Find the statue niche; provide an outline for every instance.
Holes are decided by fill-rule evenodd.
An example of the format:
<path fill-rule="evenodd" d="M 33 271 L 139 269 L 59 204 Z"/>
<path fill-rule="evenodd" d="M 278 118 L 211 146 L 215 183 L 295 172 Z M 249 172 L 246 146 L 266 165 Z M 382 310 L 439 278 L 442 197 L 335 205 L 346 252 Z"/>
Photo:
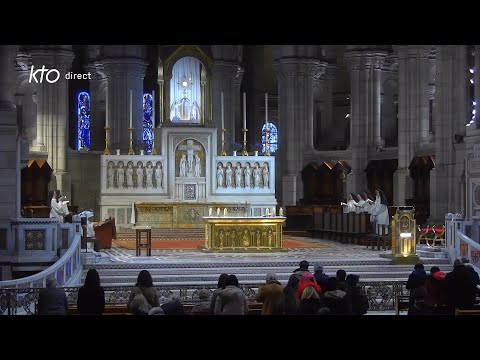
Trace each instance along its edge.
<path fill-rule="evenodd" d="M 193 139 L 187 139 L 178 144 L 175 151 L 176 177 L 196 178 L 205 177 L 206 165 L 204 148 L 201 143 Z"/>

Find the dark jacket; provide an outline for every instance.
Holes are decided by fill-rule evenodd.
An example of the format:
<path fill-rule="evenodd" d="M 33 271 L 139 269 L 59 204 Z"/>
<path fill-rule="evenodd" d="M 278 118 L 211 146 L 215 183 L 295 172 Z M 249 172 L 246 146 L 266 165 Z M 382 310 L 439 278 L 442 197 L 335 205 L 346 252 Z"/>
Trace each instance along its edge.
<path fill-rule="evenodd" d="M 297 310 L 297 314 L 303 315 L 316 314 L 318 314 L 317 313 L 321 306 L 321 302 L 319 299 L 315 299 L 311 298 L 312 299 L 305 299 L 301 300 L 299 306 Z"/>
<path fill-rule="evenodd" d="M 184 315 L 185 313 L 183 305 L 179 300 L 175 300 L 163 304 L 161 307 L 164 311 L 165 316 L 166 315 Z"/>
<path fill-rule="evenodd" d="M 84 285 L 79 289 L 78 293 L 77 306 L 79 313 L 83 315 L 85 314 L 89 315 L 102 314 L 105 308 L 105 297 L 103 287 L 100 286 L 96 287 L 88 287 Z"/>
<path fill-rule="evenodd" d="M 434 309 L 431 305 L 428 304 L 423 301 L 417 301 L 408 311 L 408 315 L 433 315 L 435 314 Z"/>
<path fill-rule="evenodd" d="M 298 297 L 296 295 L 296 289 L 292 287 L 288 286 L 286 286 L 283 290 L 281 299 L 280 308 L 280 314 L 290 315 L 298 313 L 297 312 L 297 311 L 300 301 Z"/>
<path fill-rule="evenodd" d="M 324 273 L 320 271 L 316 271 L 314 274 L 314 277 L 318 285 L 321 287 L 323 293 L 324 292 L 326 291 L 328 282 L 329 276 Z"/>
<path fill-rule="evenodd" d="M 472 309 L 473 307 L 477 291 L 477 279 L 469 268 L 463 264 L 455 267 L 453 271 L 447 274 L 445 278 L 449 305 L 452 309 L 456 308 L 461 309 Z"/>
<path fill-rule="evenodd" d="M 406 287 L 407 290 L 412 290 L 418 287 L 423 286 L 425 281 L 427 277 L 425 270 L 414 270 L 409 276 Z"/>
<path fill-rule="evenodd" d="M 368 299 L 363 289 L 357 286 L 351 287 L 353 286 L 347 286 L 346 299 L 350 302 L 352 309 L 352 313 L 355 315 L 361 315 L 366 314 L 369 308 L 369 304 Z"/>
<path fill-rule="evenodd" d="M 332 314 L 347 315 L 352 314 L 351 304 L 350 304 L 349 300 L 346 296 L 346 292 L 339 290 L 329 291 L 325 292 L 322 302 L 321 307 L 325 307 L 329 308 Z"/>
<path fill-rule="evenodd" d="M 38 303 L 38 315 L 66 315 L 66 311 L 68 310 L 68 303 L 65 291 L 61 288 L 51 286 L 40 290 L 39 294 Z"/>

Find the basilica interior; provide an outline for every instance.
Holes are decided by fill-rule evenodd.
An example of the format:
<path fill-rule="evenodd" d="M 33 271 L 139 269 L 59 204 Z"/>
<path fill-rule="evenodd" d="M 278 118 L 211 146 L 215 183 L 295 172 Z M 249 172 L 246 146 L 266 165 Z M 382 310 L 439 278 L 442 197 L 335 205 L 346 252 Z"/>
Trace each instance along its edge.
<path fill-rule="evenodd" d="M 154 237 L 206 239 L 201 251 L 234 250 L 278 251 L 282 271 L 306 257 L 336 269 L 341 265 L 340 258 L 364 259 L 367 265 L 387 265 L 388 257 L 379 257 L 382 243 L 385 254 L 396 247 L 422 263 L 450 267 L 456 258 L 468 258 L 475 269 L 480 257 L 479 235 L 480 197 L 480 122 L 475 109 L 480 97 L 480 48 L 474 45 L 1 45 L 0 50 L 0 195 L 0 287 L 41 287 L 52 272 L 62 286 L 76 286 L 84 281 L 86 270 L 105 267 L 102 276 L 115 276 L 106 261 L 121 261 L 139 269 L 132 252 L 110 242 L 115 238 L 134 238 L 134 230 L 151 229 Z M 78 240 L 83 236 L 79 218 L 59 224 L 51 215 L 52 191 L 57 190 L 67 199 L 70 215 L 91 212 L 96 223 L 103 225 L 114 218 L 113 228 L 106 254 L 100 255 Z M 387 236 L 372 240 L 368 221 L 347 216 L 340 205 L 349 201 L 349 194 L 362 194 L 382 190 L 391 220 Z M 327 256 L 317 247 L 311 252 L 291 246 L 298 253 L 282 253 L 282 236 L 326 240 L 332 251 Z M 395 215 L 409 210 L 413 245 L 400 249 L 393 239 Z M 145 263 L 145 268 L 157 270 L 160 279 L 169 261 L 184 265 L 188 261 L 177 253 L 158 253 L 158 262 Z M 227 230 L 207 217 L 251 217 L 248 229 Z M 261 228 L 252 219 L 271 216 L 271 228 Z M 393 274 L 379 274 L 365 276 L 369 279 L 394 278 Z M 161 290 L 187 289 L 184 277 L 179 285 Z M 268 254 L 260 253 L 257 261 L 269 262 Z M 122 287 L 135 282 L 121 279 Z M 247 270 L 244 283 L 253 280 Z M 225 258 L 217 267 L 233 259 Z M 366 268 L 351 268 L 360 273 Z M 382 311 L 378 301 L 370 299 Z"/>

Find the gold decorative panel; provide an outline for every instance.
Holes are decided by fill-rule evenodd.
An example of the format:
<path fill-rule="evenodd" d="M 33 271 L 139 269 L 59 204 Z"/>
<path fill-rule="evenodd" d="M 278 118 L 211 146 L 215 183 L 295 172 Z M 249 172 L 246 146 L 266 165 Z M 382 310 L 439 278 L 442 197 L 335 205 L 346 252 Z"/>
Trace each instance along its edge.
<path fill-rule="evenodd" d="M 46 248 L 46 230 L 27 230 L 26 228 L 25 233 L 25 250 L 45 250 Z"/>
<path fill-rule="evenodd" d="M 282 249 L 282 225 L 286 218 L 284 217 L 260 218 L 252 217 L 205 217 L 206 224 L 205 229 L 206 240 L 205 241 L 205 248 L 209 250 L 239 250 L 244 251 L 267 250 L 275 250 Z"/>

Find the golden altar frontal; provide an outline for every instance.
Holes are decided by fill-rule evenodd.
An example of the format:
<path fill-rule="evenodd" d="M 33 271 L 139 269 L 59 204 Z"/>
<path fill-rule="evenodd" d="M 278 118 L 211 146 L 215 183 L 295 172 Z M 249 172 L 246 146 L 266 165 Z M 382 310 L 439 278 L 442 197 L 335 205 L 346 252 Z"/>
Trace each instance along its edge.
<path fill-rule="evenodd" d="M 203 217 L 205 223 L 205 246 L 203 249 L 208 251 L 241 252 L 270 251 L 286 251 L 282 247 L 282 226 L 287 218 L 282 216 L 270 217 L 210 217 Z"/>
<path fill-rule="evenodd" d="M 176 228 L 191 229 L 193 228 L 202 229 L 205 225 L 203 217 L 208 216 L 210 208 L 216 209 L 219 208 L 223 209 L 227 208 L 229 214 L 235 217 L 240 216 L 245 216 L 250 210 L 250 205 L 246 204 L 230 203 L 207 203 L 195 202 L 191 203 L 185 202 L 167 202 L 163 203 L 147 202 L 135 202 L 136 218 L 136 225 L 147 225 L 153 228 Z"/>

